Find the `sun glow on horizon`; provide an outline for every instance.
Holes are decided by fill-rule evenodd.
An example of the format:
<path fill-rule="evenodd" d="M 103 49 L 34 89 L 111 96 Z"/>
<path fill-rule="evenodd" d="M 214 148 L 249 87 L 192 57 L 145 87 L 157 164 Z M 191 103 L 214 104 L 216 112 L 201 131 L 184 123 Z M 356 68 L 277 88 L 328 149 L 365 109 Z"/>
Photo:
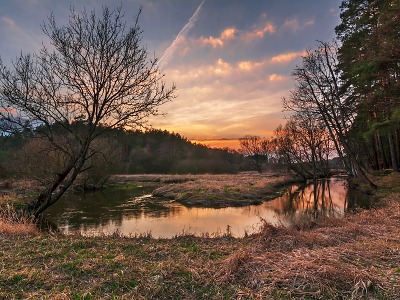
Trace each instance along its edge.
<path fill-rule="evenodd" d="M 235 150 L 239 150 L 241 148 L 240 145 L 239 139 L 189 139 L 192 143 L 201 144 L 207 146 L 211 148 L 227 148 Z"/>

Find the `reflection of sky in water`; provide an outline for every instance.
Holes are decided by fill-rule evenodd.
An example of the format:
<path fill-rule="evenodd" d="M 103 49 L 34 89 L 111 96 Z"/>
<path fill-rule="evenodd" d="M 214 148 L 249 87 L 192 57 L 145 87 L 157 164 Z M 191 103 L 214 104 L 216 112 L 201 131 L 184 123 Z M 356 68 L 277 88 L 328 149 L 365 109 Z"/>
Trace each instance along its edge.
<path fill-rule="evenodd" d="M 228 226 L 233 236 L 239 237 L 256 231 L 262 219 L 275 224 L 289 225 L 300 221 L 305 218 L 315 219 L 323 215 L 333 217 L 342 217 L 347 206 L 346 193 L 346 181 L 339 179 L 317 181 L 315 190 L 313 183 L 304 188 L 293 186 L 283 196 L 271 201 L 256 206 L 234 207 L 217 209 L 207 208 L 189 208 L 174 202 L 151 198 L 148 194 L 150 190 L 142 189 L 131 191 L 118 191 L 88 194 L 84 196 L 69 196 L 49 209 L 49 219 L 55 223 L 66 233 L 77 230 L 85 234 L 110 234 L 117 231 L 125 235 L 134 235 L 151 233 L 153 237 L 171 237 L 180 233 L 211 234 L 226 234 Z"/>

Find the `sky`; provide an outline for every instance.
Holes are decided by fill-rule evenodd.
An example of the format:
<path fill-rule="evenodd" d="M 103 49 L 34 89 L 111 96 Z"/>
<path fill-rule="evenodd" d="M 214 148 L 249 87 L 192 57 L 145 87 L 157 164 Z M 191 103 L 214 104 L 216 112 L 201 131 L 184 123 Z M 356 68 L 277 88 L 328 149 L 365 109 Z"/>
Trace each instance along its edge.
<path fill-rule="evenodd" d="M 100 11 L 102 6 L 113 8 L 122 4 L 127 24 L 132 24 L 141 6 L 142 10 L 138 23 L 143 31 L 142 42 L 147 48 L 150 57 L 156 56 L 164 72 L 167 83 L 177 85 L 176 99 L 160 107 L 161 116 L 151 118 L 152 127 L 177 133 L 193 141 L 216 147 L 238 147 L 237 139 L 246 135 L 269 137 L 279 124 L 284 124 L 288 112 L 283 112 L 282 97 L 287 97 L 294 85 L 291 75 L 292 70 L 301 63 L 301 56 L 308 50 L 316 48 L 318 41 L 330 42 L 334 37 L 334 27 L 340 23 L 339 17 L 341 0 L 116 0 L 0 0 L 0 56 L 4 64 L 9 64 L 20 53 L 38 52 L 47 40 L 40 27 L 52 12 L 58 24 L 67 24 L 70 6 L 79 11 L 83 9 Z"/>

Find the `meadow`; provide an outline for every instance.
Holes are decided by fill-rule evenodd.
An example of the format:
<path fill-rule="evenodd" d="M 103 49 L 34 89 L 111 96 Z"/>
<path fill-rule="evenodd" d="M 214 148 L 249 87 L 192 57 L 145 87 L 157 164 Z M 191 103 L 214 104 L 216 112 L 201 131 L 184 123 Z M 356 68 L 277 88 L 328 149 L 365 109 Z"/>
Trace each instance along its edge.
<path fill-rule="evenodd" d="M 171 239 L 154 239 L 150 236 L 122 237 L 117 232 L 111 236 L 89 237 L 38 231 L 28 220 L 16 220 L 12 216 L 12 210 L 2 212 L 0 226 L 0 298 L 9 299 L 99 299 L 326 299 L 395 299 L 400 297 L 400 196 L 400 178 L 394 173 L 387 175 L 378 175 L 375 179 L 380 188 L 374 197 L 374 208 L 350 214 L 343 219 L 324 219 L 292 228 L 286 228 L 265 223 L 259 233 L 242 238 L 234 238 L 226 234 L 216 238 L 181 235 Z M 190 179 L 182 184 L 191 184 Z M 222 190 L 226 183 L 222 182 Z"/>

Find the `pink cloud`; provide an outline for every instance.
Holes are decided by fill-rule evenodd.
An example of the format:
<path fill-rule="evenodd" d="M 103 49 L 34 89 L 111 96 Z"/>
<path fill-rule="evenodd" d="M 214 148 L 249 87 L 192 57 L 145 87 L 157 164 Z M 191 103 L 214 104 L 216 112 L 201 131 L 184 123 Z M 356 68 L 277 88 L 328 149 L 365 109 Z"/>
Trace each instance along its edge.
<path fill-rule="evenodd" d="M 221 47 L 225 46 L 225 42 L 236 39 L 249 42 L 255 40 L 261 39 L 267 34 L 272 34 L 276 33 L 276 26 L 270 22 L 255 27 L 250 31 L 239 31 L 235 28 L 231 27 L 224 29 L 220 35 L 216 37 L 210 35 L 208 38 L 202 37 L 198 40 L 200 44 L 204 46 L 208 45 L 214 48 Z"/>
<path fill-rule="evenodd" d="M 270 22 L 267 22 L 266 24 L 261 27 L 257 27 L 252 30 L 252 31 L 244 33 L 242 36 L 243 39 L 247 41 L 250 41 L 258 39 L 262 39 L 267 33 L 270 34 L 274 34 L 276 31 L 276 26 Z"/>
<path fill-rule="evenodd" d="M 244 61 L 242 61 L 237 64 L 238 69 L 242 71 L 250 71 L 254 70 L 254 69 L 262 66 L 263 62 Z"/>
<path fill-rule="evenodd" d="M 277 74 L 273 73 L 275 74 L 272 74 L 268 77 L 269 81 L 279 81 L 284 79 L 285 77 L 285 76 Z"/>
<path fill-rule="evenodd" d="M 292 61 L 298 57 L 306 55 L 306 52 L 304 51 L 300 52 L 292 52 L 282 53 L 275 56 L 271 58 L 271 62 L 276 63 L 287 63 Z"/>
<path fill-rule="evenodd" d="M 288 28 L 294 32 L 296 32 L 305 28 L 309 26 L 311 26 L 315 24 L 315 20 L 311 19 L 306 21 L 302 23 L 299 22 L 297 18 L 296 20 L 295 18 L 293 19 L 286 19 L 283 25 L 283 28 Z"/>

